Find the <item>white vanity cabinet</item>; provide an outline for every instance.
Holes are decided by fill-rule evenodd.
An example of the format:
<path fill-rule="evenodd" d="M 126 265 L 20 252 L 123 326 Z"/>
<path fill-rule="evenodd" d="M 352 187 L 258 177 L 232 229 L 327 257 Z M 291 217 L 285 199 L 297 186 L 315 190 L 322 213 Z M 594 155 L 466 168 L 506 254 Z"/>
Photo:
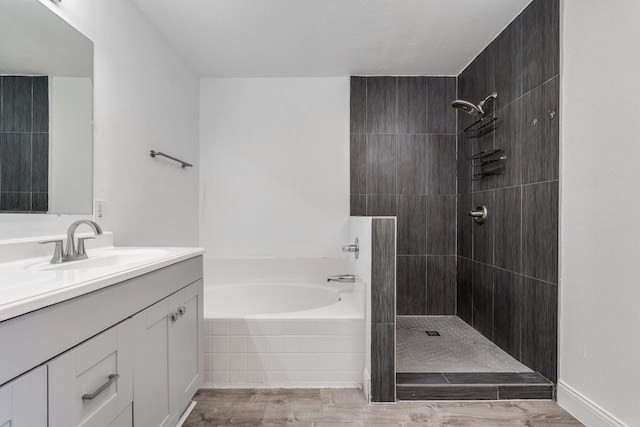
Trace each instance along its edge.
<path fill-rule="evenodd" d="M 134 369 L 134 396 L 135 406 L 134 425 L 139 426 L 173 426 L 187 407 L 202 381 L 201 376 L 203 371 L 202 334 L 202 281 L 200 280 L 150 307 L 132 319 L 136 330 L 136 343 Z"/>
<path fill-rule="evenodd" d="M 49 427 L 64 427 L 84 425 L 109 426 L 127 409 L 130 413 L 133 400 L 133 362 L 134 332 L 130 319 L 115 326 L 56 358 L 48 363 L 48 379 Z"/>
<path fill-rule="evenodd" d="M 23 427 L 46 426 L 47 420 L 47 370 L 46 366 L 42 366 L 30 372 L 29 372 L 1 387 L 0 388 L 0 427 Z"/>
<path fill-rule="evenodd" d="M 131 427 L 174 426 L 184 411 L 203 380 L 203 306 L 202 257 L 196 256 L 65 301 L 0 322 L 0 427 L 67 427 L 78 426 Z"/>

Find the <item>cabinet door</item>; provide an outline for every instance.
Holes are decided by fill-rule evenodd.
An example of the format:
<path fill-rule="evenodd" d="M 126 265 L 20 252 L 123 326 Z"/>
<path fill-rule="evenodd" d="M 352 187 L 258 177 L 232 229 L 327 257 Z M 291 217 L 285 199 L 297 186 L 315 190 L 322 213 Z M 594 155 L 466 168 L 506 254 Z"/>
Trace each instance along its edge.
<path fill-rule="evenodd" d="M 133 317 L 136 333 L 136 339 L 134 369 L 134 425 L 144 427 L 162 427 L 171 425 L 171 415 L 169 403 L 169 358 L 168 354 L 169 326 L 170 324 L 168 298 L 155 304 Z"/>
<path fill-rule="evenodd" d="M 47 427 L 47 370 L 46 366 L 42 366 L 22 376 L 0 388 L 0 427 Z"/>
<path fill-rule="evenodd" d="M 203 290 L 203 282 L 201 280 L 172 295 L 169 299 L 169 309 L 178 315 L 170 323 L 169 346 L 170 377 L 171 395 L 171 412 L 179 417 L 188 406 L 193 397 L 202 383 L 203 378 L 203 344 L 203 310 L 202 302 Z"/>
<path fill-rule="evenodd" d="M 128 320 L 105 331 L 75 348 L 70 350 L 48 363 L 49 395 L 49 427 L 92 426 L 106 426 L 113 422 L 133 401 L 133 327 Z"/>

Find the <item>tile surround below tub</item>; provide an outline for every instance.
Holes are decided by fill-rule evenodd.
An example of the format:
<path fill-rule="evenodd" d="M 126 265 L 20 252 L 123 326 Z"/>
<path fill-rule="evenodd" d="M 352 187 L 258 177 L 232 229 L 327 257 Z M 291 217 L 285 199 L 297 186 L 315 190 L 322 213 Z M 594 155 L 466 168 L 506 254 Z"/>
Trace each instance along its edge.
<path fill-rule="evenodd" d="M 332 386 L 336 387 L 355 386 L 361 383 L 364 355 L 364 321 L 360 319 L 307 320 L 229 319 L 205 319 L 205 387 L 262 387 L 285 386 L 291 387 L 308 386 Z"/>

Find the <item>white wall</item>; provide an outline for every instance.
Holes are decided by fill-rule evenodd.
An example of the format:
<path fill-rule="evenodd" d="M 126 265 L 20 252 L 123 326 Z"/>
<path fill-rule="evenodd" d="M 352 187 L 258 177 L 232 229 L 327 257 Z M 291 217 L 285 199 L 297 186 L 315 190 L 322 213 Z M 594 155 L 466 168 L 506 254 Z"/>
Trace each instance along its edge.
<path fill-rule="evenodd" d="M 588 1 L 588 8 L 583 0 L 564 0 L 563 34 L 562 105 L 561 250 L 559 403 L 589 426 L 621 425 L 640 426 L 640 406 L 638 402 L 640 382 L 640 265 L 640 198 L 638 190 L 640 183 L 640 117 L 635 107 L 640 99 L 640 56 L 636 53 L 640 40 L 640 3 L 636 0 L 621 0 L 613 2 Z"/>
<path fill-rule="evenodd" d="M 114 230 L 116 245 L 196 245 L 198 240 L 198 78 L 184 64 L 180 58 L 162 39 L 130 0 L 93 1 L 66 0 L 56 5 L 47 0 L 39 0 L 46 6 L 57 12 L 94 42 L 94 198 L 107 200 L 107 228 Z M 43 219 L 41 215 L 0 215 L 0 238 L 34 235 L 32 229 L 45 234 L 63 233 L 72 219 L 64 216 Z M 195 164 L 193 169 L 182 169 L 174 163 L 149 158 L 149 149 L 164 151 Z"/>
<path fill-rule="evenodd" d="M 349 78 L 201 78 L 200 105 L 201 217 L 200 230 L 200 245 L 206 247 L 208 257 L 308 257 L 341 256 L 341 246 L 348 239 L 349 195 Z"/>
<path fill-rule="evenodd" d="M 62 77 L 50 76 L 49 81 L 49 102 L 50 106 L 49 135 L 49 184 L 48 211 L 54 213 L 92 213 L 93 177 L 92 169 L 93 157 L 92 141 L 93 137 L 92 115 L 93 101 L 93 85 L 90 77 Z"/>

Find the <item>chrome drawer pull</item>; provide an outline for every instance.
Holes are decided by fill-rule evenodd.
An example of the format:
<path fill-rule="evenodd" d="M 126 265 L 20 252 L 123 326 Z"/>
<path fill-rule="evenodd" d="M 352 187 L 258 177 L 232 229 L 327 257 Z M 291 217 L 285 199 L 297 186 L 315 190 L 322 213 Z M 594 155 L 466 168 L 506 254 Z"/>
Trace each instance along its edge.
<path fill-rule="evenodd" d="M 181 316 L 185 314 L 186 312 L 186 308 L 187 307 L 183 306 L 179 308 L 178 311 L 180 315 Z"/>
<path fill-rule="evenodd" d="M 82 396 L 82 400 L 92 400 L 116 381 L 118 380 L 119 376 L 119 374 L 110 374 L 108 377 L 108 381 L 99 388 L 94 392 L 90 394 L 85 394 Z"/>

